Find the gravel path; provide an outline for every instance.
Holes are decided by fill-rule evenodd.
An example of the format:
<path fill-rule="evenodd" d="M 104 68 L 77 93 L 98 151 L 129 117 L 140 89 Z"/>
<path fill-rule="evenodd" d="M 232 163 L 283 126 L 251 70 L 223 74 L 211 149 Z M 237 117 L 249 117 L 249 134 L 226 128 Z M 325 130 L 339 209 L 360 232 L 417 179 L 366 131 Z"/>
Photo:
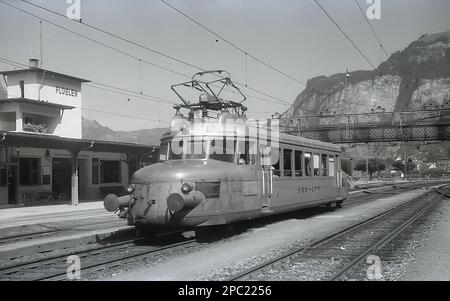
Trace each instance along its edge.
<path fill-rule="evenodd" d="M 433 215 L 429 217 L 429 222 L 424 231 L 418 235 L 412 240 L 411 247 L 416 249 L 413 260 L 411 260 L 409 265 L 404 269 L 404 273 L 398 277 L 399 280 L 425 281 L 438 280 L 450 281 L 450 199 L 445 199 L 440 206 L 434 210 Z"/>

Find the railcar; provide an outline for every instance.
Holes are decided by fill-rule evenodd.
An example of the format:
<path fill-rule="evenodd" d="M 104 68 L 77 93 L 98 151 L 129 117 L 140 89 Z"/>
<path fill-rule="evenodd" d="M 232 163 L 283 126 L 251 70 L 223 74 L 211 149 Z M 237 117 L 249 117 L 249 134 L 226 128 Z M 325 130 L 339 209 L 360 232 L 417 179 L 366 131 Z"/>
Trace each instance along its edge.
<path fill-rule="evenodd" d="M 275 120 L 261 122 L 247 119 L 246 108 L 240 102 L 225 100 L 219 94 L 228 87 L 234 88 L 245 100 L 245 96 L 233 84 L 229 75 L 209 82 L 197 79 L 205 74 L 218 73 L 223 76 L 224 71 L 217 72 L 203 72 L 195 75 L 190 82 L 171 87 L 184 103 L 175 107 L 177 112 L 168 130 L 161 139 L 159 163 L 144 167 L 134 173 L 129 189 L 130 195 L 120 197 L 111 194 L 106 197 L 104 203 L 106 209 L 110 211 L 120 211 L 119 215 L 138 227 L 202 227 L 228 224 L 239 221 L 311 207 L 335 204 L 340 205 L 348 196 L 348 183 L 346 175 L 341 171 L 340 156 L 341 151 L 338 146 L 297 136 L 280 133 Z M 184 99 L 175 88 L 180 86 L 187 87 L 200 92 L 199 101 L 194 104 Z M 189 110 L 187 117 L 180 113 L 181 108 Z M 213 88 L 222 84 L 218 93 Z"/>

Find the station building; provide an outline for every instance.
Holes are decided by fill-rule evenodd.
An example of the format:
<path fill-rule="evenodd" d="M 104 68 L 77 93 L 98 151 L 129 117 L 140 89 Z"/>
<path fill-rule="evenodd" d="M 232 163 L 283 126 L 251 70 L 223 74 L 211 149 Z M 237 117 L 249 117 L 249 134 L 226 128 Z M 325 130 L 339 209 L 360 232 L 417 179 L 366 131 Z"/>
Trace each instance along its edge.
<path fill-rule="evenodd" d="M 141 166 L 153 163 L 157 156 L 157 148 L 153 146 L 124 143 L 86 140 L 82 138 L 82 84 L 90 81 L 79 78 L 39 68 L 39 60 L 30 60 L 30 67 L 26 69 L 1 72 L 0 107 L 0 207 L 7 205 L 28 205 L 70 202 L 75 205 L 80 201 L 96 200 L 101 199 L 109 192 L 120 193 L 125 191 L 132 173 Z"/>

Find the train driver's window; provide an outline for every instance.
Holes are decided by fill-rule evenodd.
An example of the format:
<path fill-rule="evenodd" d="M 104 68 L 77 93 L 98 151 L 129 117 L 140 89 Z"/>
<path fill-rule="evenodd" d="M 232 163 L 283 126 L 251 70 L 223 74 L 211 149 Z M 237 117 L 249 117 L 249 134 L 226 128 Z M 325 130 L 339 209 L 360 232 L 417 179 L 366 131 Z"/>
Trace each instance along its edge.
<path fill-rule="evenodd" d="M 159 161 L 162 162 L 167 160 L 167 156 L 168 148 L 169 144 L 166 142 L 165 142 L 161 144 L 160 151 Z"/>
<path fill-rule="evenodd" d="M 187 159 L 206 159 L 206 154 L 204 142 L 200 140 L 194 141 L 196 140 L 188 140 L 186 144 L 186 148 L 185 157 Z"/>
<path fill-rule="evenodd" d="M 320 167 L 319 154 L 314 154 L 313 167 L 314 165 L 314 176 L 319 176 L 319 169 Z"/>
<path fill-rule="evenodd" d="M 182 159 L 182 155 L 184 150 L 184 143 L 183 139 L 179 138 L 174 138 L 170 143 L 169 150 L 170 148 L 169 155 L 169 160 L 177 160 Z"/>
<path fill-rule="evenodd" d="M 295 177 L 301 177 L 302 175 L 302 151 L 295 150 L 294 157 Z"/>
<path fill-rule="evenodd" d="M 284 176 L 287 177 L 292 177 L 292 150 L 290 149 L 284 149 L 283 152 L 283 157 L 284 165 L 283 163 L 284 171 Z"/>
<path fill-rule="evenodd" d="M 311 176 L 311 162 L 312 156 L 310 152 L 306 152 L 304 156 L 305 160 L 305 176 Z"/>
<path fill-rule="evenodd" d="M 328 175 L 327 170 L 327 156 L 326 154 L 322 154 L 321 159 L 322 176 L 326 176 Z"/>
<path fill-rule="evenodd" d="M 335 170 L 335 165 L 334 156 L 329 156 L 329 160 L 328 158 L 329 164 L 328 175 L 332 177 L 334 176 Z"/>
<path fill-rule="evenodd" d="M 255 143 L 256 142 L 243 141 L 239 141 L 238 140 L 237 145 L 238 164 L 245 165 L 252 165 L 256 164 L 256 150 L 254 149 Z"/>
<path fill-rule="evenodd" d="M 228 139 L 229 140 L 221 139 L 213 139 L 211 141 L 209 153 L 209 159 L 214 160 L 226 162 L 230 163 L 234 163 L 234 145 L 232 140 Z"/>

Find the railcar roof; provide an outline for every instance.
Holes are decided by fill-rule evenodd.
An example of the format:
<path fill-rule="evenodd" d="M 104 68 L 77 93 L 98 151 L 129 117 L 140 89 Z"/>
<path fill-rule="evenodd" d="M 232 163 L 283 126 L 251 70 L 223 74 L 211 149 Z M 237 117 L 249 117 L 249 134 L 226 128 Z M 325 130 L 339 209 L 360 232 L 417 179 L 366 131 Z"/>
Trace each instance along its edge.
<path fill-rule="evenodd" d="M 338 152 L 341 152 L 341 148 L 338 146 L 334 144 L 325 142 L 318 140 L 309 139 L 304 137 L 293 135 L 288 134 L 284 133 L 280 133 L 280 141 L 282 142 L 296 144 L 296 145 L 301 144 L 299 145 L 315 148 L 325 149 Z"/>
<path fill-rule="evenodd" d="M 307 147 L 337 152 L 341 152 L 341 148 L 334 144 L 321 141 L 284 133 L 280 133 L 279 139 L 277 139 L 279 142 L 284 143 Z M 175 137 L 180 138 L 186 137 L 190 137 L 195 133 L 182 134 L 178 134 L 174 136 L 167 133 L 161 139 L 170 139 Z M 216 133 L 201 133 L 198 137 L 224 137 L 223 133 L 220 134 Z M 230 134 L 226 137 L 233 137 L 235 136 Z"/>

